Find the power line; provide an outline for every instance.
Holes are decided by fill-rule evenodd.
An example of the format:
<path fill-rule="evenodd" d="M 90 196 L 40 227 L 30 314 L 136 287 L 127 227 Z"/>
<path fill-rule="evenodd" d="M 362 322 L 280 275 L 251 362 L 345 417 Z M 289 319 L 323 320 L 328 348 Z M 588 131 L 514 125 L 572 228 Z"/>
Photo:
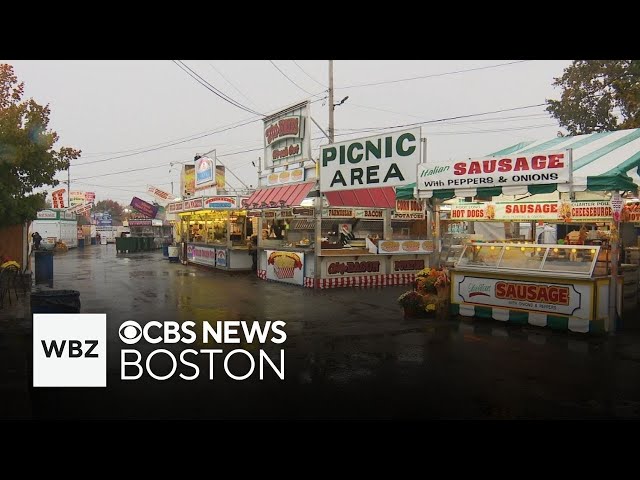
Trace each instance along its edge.
<path fill-rule="evenodd" d="M 339 87 L 335 89 L 346 89 L 364 87 L 396 83 L 421 79 L 430 78 L 463 73 L 488 69 L 511 65 L 531 61 L 529 60 L 520 60 L 522 61 L 517 61 L 481 67 L 460 70 L 420 76 L 401 79 L 371 83 L 356 84 Z"/>
<path fill-rule="evenodd" d="M 90 156 L 117 155 L 125 153 L 136 152 L 148 148 L 165 145 L 175 141 L 180 141 L 184 140 L 189 141 L 198 139 L 203 137 L 191 138 L 206 133 L 213 133 L 217 131 L 203 130 L 186 136 L 149 145 L 137 147 L 125 150 L 108 152 L 93 152 L 83 153 L 83 157 Z M 248 118 L 216 128 L 223 128 L 236 125 L 237 124 L 248 120 L 257 121 L 257 119 L 253 119 L 253 116 Z"/>
<path fill-rule="evenodd" d="M 385 127 L 369 127 L 357 129 L 343 129 L 347 133 L 337 134 L 336 136 L 352 135 L 361 132 L 380 132 L 391 129 L 427 124 L 436 123 L 451 120 L 481 116 L 505 112 L 532 108 L 547 105 L 545 103 L 532 105 L 479 113 L 463 115 L 411 123 L 412 124 L 397 125 Z M 165 163 L 154 166 L 144 167 L 116 172 L 112 172 L 104 174 L 85 177 L 80 177 L 73 180 L 80 180 L 100 177 L 145 170 L 162 167 L 167 167 Z M 256 148 L 222 154 L 217 157 L 222 157 L 262 150 L 263 147 Z M 186 164 L 191 162 L 178 162 Z"/>
<path fill-rule="evenodd" d="M 318 81 L 304 70 L 295 60 L 292 60 L 295 65 L 308 77 L 313 81 L 325 89 L 328 88 L 327 86 Z"/>
<path fill-rule="evenodd" d="M 250 113 L 260 116 L 264 115 L 238 102 L 222 92 L 212 85 L 206 80 L 185 64 L 184 62 L 171 60 L 186 73 L 200 84 L 220 98 L 234 106 Z"/>
<path fill-rule="evenodd" d="M 255 119 L 250 121 L 249 121 L 213 131 L 188 140 L 177 141 L 166 145 L 139 151 L 133 153 L 102 159 L 85 162 L 73 166 L 79 166 L 93 164 L 117 159 L 124 158 L 162 149 L 202 138 L 226 131 L 263 120 L 261 119 Z"/>
<path fill-rule="evenodd" d="M 187 69 L 188 70 L 184 70 L 197 81 L 215 94 L 229 103 L 250 113 L 257 115 L 262 116 L 263 114 L 252 109 L 242 104 L 229 96 L 218 89 L 183 62 L 181 61 L 174 62 L 178 65 Z"/>
<path fill-rule="evenodd" d="M 202 135 L 186 137 L 184 140 L 178 140 L 170 143 L 164 142 L 156 145 L 159 145 L 155 148 L 151 148 L 140 150 L 141 147 L 137 149 L 127 150 L 130 152 L 134 152 L 129 154 L 76 164 L 73 166 L 81 166 L 96 163 L 100 163 L 106 161 L 133 156 L 140 154 L 158 150 L 200 139 L 215 134 L 241 127 L 256 122 L 263 120 L 259 118 L 254 120 L 249 119 L 233 123 Z M 325 98 L 319 98 L 309 102 L 312 104 L 322 100 Z"/>
<path fill-rule="evenodd" d="M 251 99 L 241 91 L 228 79 L 227 79 L 225 75 L 212 64 L 208 63 L 228 84 L 244 98 L 254 105 L 254 107 L 258 105 Z"/>
<path fill-rule="evenodd" d="M 431 120 L 399 125 L 384 127 L 369 127 L 353 129 L 342 129 L 345 130 L 349 130 L 353 132 L 361 132 L 373 130 L 381 131 L 390 129 L 407 127 L 440 122 L 451 120 L 481 116 L 511 111 L 533 108 L 546 105 L 546 103 L 532 105 L 498 110 L 480 113 L 454 116 Z"/>
<path fill-rule="evenodd" d="M 293 84 L 298 88 L 304 92 L 310 95 L 315 96 L 315 95 L 301 87 L 288 76 L 271 60 L 268 61 L 286 78 Z"/>

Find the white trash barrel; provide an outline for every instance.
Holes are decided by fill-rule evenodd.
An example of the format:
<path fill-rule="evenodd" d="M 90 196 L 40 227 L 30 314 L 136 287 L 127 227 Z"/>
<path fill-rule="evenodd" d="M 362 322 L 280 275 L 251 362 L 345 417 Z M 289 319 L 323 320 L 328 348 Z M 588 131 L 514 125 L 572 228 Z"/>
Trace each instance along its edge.
<path fill-rule="evenodd" d="M 168 253 L 169 261 L 175 262 L 179 261 L 179 248 L 176 246 L 169 246 L 168 249 Z"/>

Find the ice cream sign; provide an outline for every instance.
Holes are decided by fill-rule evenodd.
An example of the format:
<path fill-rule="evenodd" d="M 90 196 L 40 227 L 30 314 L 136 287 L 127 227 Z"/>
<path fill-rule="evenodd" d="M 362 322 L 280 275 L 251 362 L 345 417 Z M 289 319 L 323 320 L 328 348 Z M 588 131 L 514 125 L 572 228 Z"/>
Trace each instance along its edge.
<path fill-rule="evenodd" d="M 214 173 L 214 162 L 211 158 L 205 157 L 201 157 L 196 161 L 195 168 L 196 175 L 195 182 L 195 187 L 200 188 L 215 184 Z"/>
<path fill-rule="evenodd" d="M 431 162 L 418 165 L 417 174 L 417 189 L 424 191 L 443 189 L 463 189 L 468 188 L 523 186 L 538 184 L 555 184 L 568 183 L 570 179 L 570 154 L 567 150 L 555 152 L 545 152 L 509 157 L 496 157 L 464 160 L 453 163 L 445 162 Z"/>
<path fill-rule="evenodd" d="M 232 197 L 215 196 L 217 197 L 211 197 L 206 199 L 204 203 L 205 208 L 236 208 L 236 199 Z"/>

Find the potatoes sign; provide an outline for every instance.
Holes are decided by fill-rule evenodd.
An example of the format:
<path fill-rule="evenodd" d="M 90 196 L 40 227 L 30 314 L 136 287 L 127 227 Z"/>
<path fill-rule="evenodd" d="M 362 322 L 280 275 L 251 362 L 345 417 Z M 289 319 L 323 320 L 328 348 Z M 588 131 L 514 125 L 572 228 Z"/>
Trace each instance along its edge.
<path fill-rule="evenodd" d="M 321 192 L 333 191 L 406 185 L 415 182 L 416 166 L 420 161 L 421 147 L 420 149 L 421 128 L 407 130 L 331 144 L 321 148 L 320 157 L 320 174 Z"/>

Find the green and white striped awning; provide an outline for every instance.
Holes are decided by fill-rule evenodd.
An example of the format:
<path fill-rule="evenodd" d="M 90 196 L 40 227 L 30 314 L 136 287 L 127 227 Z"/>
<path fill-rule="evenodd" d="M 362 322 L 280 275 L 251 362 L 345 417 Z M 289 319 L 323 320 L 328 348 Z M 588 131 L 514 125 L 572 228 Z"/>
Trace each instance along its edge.
<path fill-rule="evenodd" d="M 511 187 L 489 187 L 457 189 L 446 189 L 418 192 L 415 183 L 396 189 L 396 199 L 431 198 L 447 199 L 457 197 L 512 195 L 551 193 L 557 191 L 561 192 L 580 191 L 636 191 L 640 182 L 640 176 L 638 170 L 640 166 L 640 129 L 630 129 L 611 132 L 603 132 L 584 135 L 561 137 L 537 141 L 520 143 L 490 154 L 487 157 L 498 157 L 508 155 L 527 154 L 552 150 L 573 149 L 573 185 L 562 184 L 535 185 Z"/>

